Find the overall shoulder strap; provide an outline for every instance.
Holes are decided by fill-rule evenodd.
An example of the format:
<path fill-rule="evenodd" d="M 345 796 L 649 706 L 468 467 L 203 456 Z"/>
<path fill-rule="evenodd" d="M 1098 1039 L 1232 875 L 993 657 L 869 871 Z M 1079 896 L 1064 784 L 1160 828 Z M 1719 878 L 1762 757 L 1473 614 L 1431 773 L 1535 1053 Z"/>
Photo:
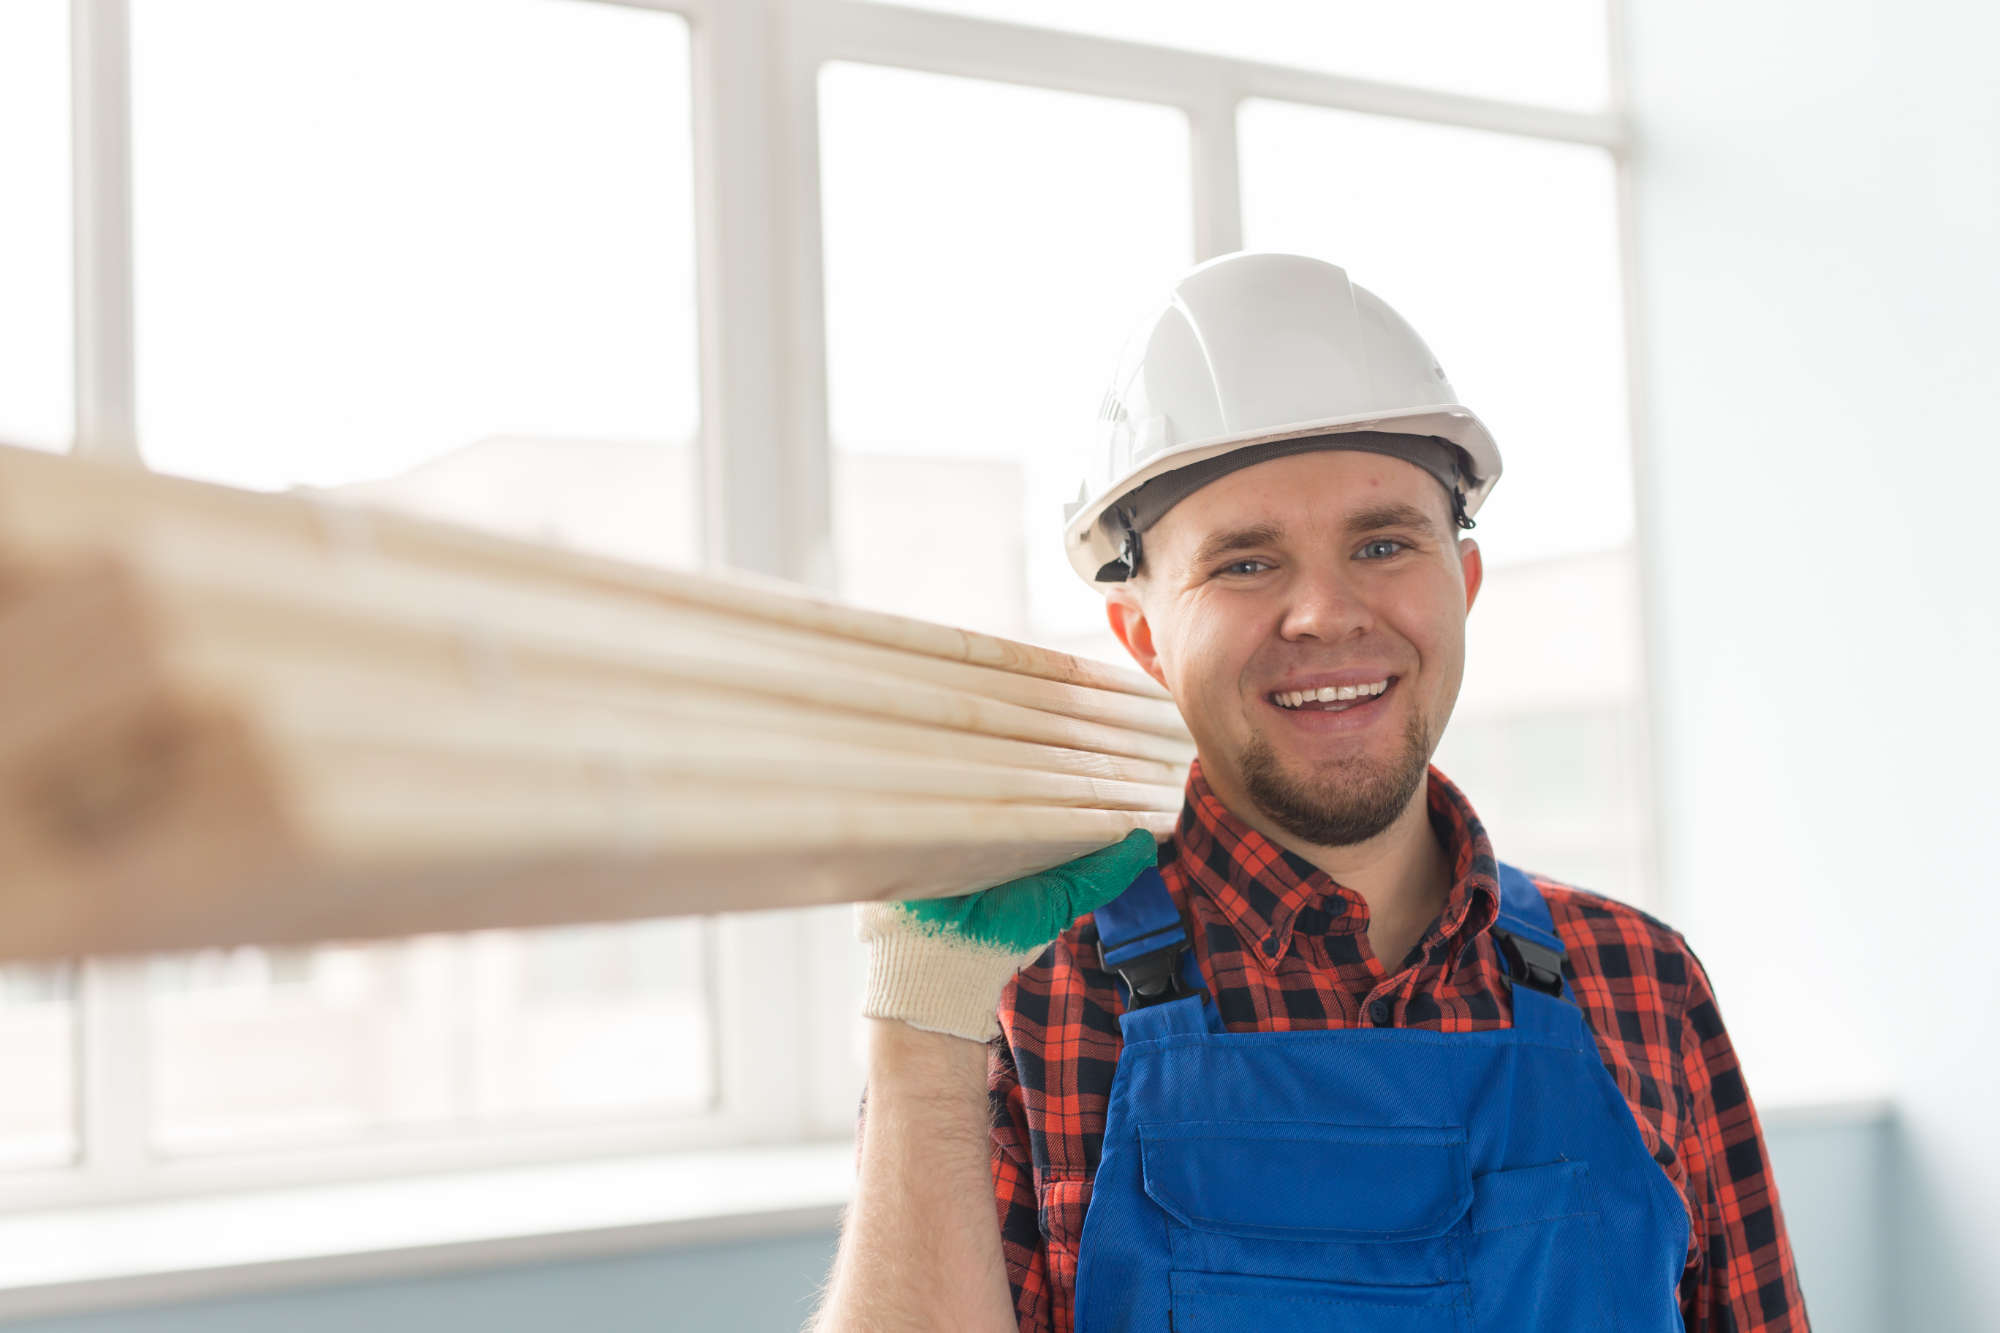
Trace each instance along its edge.
<path fill-rule="evenodd" d="M 1575 1001 L 1560 966 L 1566 950 L 1557 934 L 1541 891 L 1525 873 L 1507 863 L 1496 863 L 1501 891 L 1500 917 L 1492 928 L 1505 970 L 1512 981 L 1547 995 Z"/>
<path fill-rule="evenodd" d="M 1207 997 L 1185 925 L 1157 867 L 1148 867 L 1117 897 L 1094 911 L 1100 966 L 1116 975 L 1127 1010 L 1119 1020 L 1128 1040 L 1172 1030 L 1219 1030 L 1218 1023 L 1207 1015 Z"/>

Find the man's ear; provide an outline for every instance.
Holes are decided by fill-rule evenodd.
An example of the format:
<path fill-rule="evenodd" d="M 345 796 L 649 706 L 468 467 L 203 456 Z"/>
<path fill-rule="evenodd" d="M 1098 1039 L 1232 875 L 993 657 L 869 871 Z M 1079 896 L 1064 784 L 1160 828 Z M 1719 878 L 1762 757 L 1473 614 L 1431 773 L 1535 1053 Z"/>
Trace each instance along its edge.
<path fill-rule="evenodd" d="M 1141 599 L 1128 582 L 1112 585 L 1106 592 L 1107 617 L 1112 631 L 1140 668 L 1165 688 L 1167 683 L 1160 665 L 1150 626 Z"/>
<path fill-rule="evenodd" d="M 1459 552 L 1466 589 L 1466 611 L 1470 611 L 1483 581 L 1483 560 L 1476 541 L 1470 538 L 1462 538 L 1459 543 Z"/>

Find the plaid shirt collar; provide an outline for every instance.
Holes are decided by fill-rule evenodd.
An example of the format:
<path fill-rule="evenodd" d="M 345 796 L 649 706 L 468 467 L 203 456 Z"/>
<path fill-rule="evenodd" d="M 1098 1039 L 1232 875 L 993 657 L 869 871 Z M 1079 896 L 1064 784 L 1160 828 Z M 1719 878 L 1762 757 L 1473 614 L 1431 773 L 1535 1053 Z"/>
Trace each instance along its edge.
<path fill-rule="evenodd" d="M 1229 811 L 1206 783 L 1198 759 L 1191 764 L 1183 807 L 1178 823 L 1171 860 L 1187 882 L 1205 892 L 1231 922 L 1248 952 L 1273 972 L 1285 955 L 1303 914 L 1310 928 L 1347 934 L 1364 928 L 1355 908 L 1364 904 L 1362 898 L 1304 859 L 1274 843 Z M 1454 863 L 1454 880 L 1442 912 L 1419 943 L 1427 952 L 1462 933 L 1467 942 L 1492 925 L 1500 913 L 1496 862 L 1485 830 L 1466 798 L 1434 765 L 1428 768 L 1427 800 L 1431 825 Z"/>

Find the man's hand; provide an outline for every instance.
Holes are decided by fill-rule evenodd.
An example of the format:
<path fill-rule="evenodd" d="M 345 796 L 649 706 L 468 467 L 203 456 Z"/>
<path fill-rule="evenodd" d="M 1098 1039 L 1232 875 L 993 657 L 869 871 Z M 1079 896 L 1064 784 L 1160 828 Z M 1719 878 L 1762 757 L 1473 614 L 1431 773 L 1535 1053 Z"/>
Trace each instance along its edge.
<path fill-rule="evenodd" d="M 1118 896 L 1146 868 L 1156 863 L 1156 843 L 1150 831 L 1136 828 L 1121 841 L 1045 871 L 964 896 L 857 904 L 857 935 L 868 944 L 868 978 L 862 1013 L 869 1017 L 897 1019 L 919 1028 L 985 1043 L 998 1034 L 997 1005 L 1008 981 L 1079 917 Z"/>

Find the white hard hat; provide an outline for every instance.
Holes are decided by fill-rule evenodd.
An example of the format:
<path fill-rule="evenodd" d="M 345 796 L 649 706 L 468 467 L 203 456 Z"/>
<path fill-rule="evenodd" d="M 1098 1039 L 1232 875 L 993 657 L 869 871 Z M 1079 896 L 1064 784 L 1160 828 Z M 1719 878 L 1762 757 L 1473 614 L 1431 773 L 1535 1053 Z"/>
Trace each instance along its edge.
<path fill-rule="evenodd" d="M 1261 457 L 1313 448 L 1357 448 L 1405 457 L 1433 472 L 1453 493 L 1467 525 L 1502 471 L 1498 449 L 1479 418 L 1455 401 L 1454 391 L 1426 344 L 1394 310 L 1331 263 L 1293 254 L 1237 252 L 1206 261 L 1181 277 L 1160 309 L 1139 322 L 1100 409 L 1097 435 L 1074 503 L 1066 506 L 1065 549 L 1075 570 L 1092 584 L 1129 577 L 1137 565 L 1137 534 L 1187 490 Z M 1188 475 L 1177 495 L 1173 482 L 1153 489 L 1153 512 L 1135 523 L 1128 501 L 1147 482 L 1257 445 L 1265 449 Z M 1338 434 L 1340 442 L 1307 439 Z"/>

